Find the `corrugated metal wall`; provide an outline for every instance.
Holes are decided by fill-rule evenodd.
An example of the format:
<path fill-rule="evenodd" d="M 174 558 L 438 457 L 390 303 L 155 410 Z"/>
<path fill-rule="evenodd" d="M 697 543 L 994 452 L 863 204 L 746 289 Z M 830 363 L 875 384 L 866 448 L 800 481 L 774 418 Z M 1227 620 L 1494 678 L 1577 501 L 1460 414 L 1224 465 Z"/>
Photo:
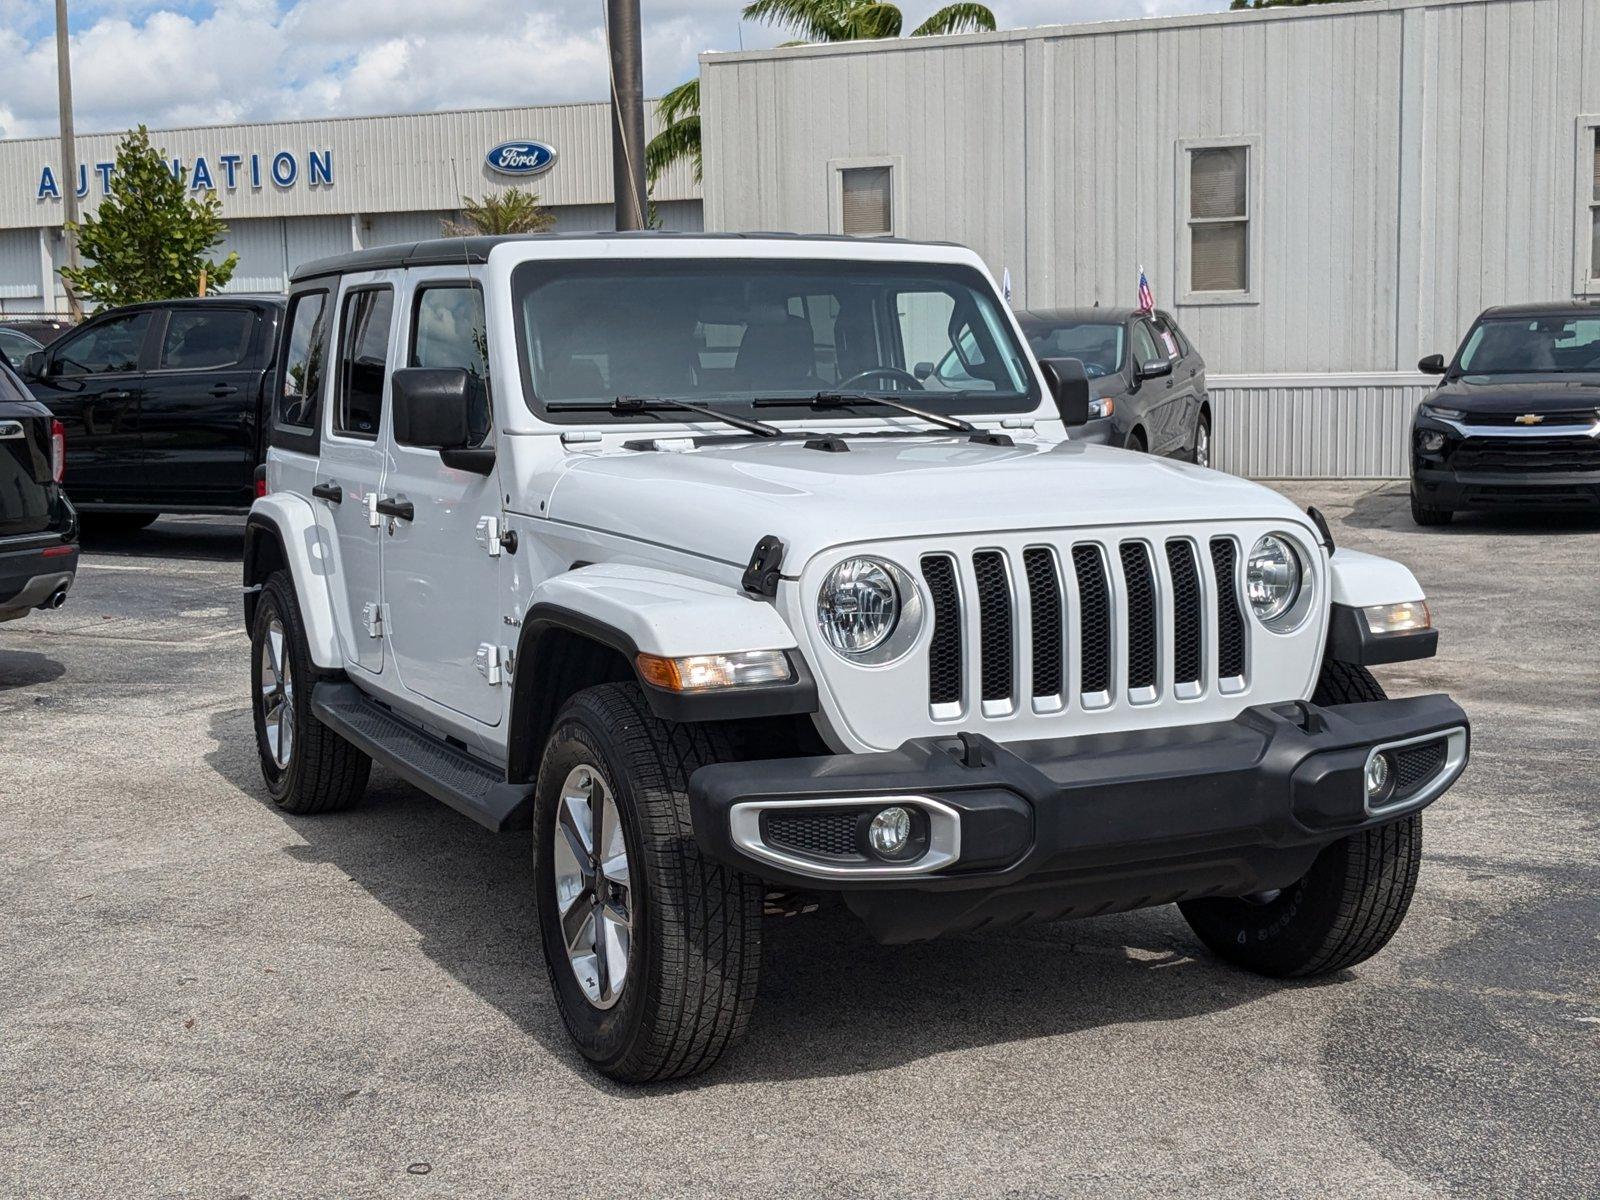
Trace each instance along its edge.
<path fill-rule="evenodd" d="M 1208 379 L 1214 422 L 1214 457 L 1217 468 L 1253 478 L 1402 478 L 1408 474 L 1407 449 L 1411 416 L 1432 383 L 1424 376 L 1399 373 L 1366 375 L 1274 376 L 1219 376 Z"/>

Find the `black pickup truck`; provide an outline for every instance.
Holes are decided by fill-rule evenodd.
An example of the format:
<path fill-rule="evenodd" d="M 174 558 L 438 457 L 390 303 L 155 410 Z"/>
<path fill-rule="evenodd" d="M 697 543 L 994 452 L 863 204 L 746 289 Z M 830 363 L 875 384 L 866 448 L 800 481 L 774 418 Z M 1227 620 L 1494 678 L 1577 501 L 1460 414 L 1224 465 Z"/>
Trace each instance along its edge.
<path fill-rule="evenodd" d="M 69 450 L 68 475 L 74 505 L 103 522 L 138 528 L 162 513 L 245 512 L 254 498 L 254 475 L 263 453 L 261 419 L 283 300 L 218 296 L 140 304 L 104 311 L 24 360 L 21 374 L 34 395 L 64 424 Z"/>
<path fill-rule="evenodd" d="M 78 524 L 75 511 L 62 492 L 61 484 L 65 461 L 65 433 L 44 406 L 30 397 L 10 368 L 0 362 L 0 622 L 24 616 L 31 610 L 57 608 L 63 603 L 76 573 Z"/>

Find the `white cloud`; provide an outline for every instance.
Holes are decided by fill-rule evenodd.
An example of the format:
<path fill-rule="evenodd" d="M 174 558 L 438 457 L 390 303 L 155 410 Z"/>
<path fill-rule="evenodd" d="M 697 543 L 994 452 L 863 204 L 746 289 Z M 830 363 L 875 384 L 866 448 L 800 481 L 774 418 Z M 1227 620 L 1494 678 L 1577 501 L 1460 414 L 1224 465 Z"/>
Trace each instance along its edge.
<path fill-rule="evenodd" d="M 156 128 L 190 124 L 600 99 L 606 95 L 607 71 L 601 0 L 530 4 L 523 0 L 81 0 L 73 5 L 73 72 L 77 122 L 81 131 L 118 130 L 142 122 Z M 642 0 L 647 92 L 658 93 L 693 73 L 700 50 L 765 47 L 786 39 L 785 32 L 738 20 L 739 0 Z M 49 134 L 56 124 L 55 63 L 50 0 L 0 0 L 0 137 Z M 1223 0 L 1000 0 L 991 4 L 1002 28 L 1222 8 Z M 938 3 L 905 3 L 907 29 L 921 21 Z"/>

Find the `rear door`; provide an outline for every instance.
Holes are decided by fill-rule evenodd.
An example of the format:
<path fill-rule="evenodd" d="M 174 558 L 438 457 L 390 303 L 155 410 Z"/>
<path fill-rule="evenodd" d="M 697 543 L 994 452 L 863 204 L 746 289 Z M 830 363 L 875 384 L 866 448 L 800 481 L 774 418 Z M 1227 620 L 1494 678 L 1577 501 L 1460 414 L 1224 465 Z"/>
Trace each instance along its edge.
<path fill-rule="evenodd" d="M 1194 433 L 1205 386 L 1202 361 L 1169 314 L 1158 311 L 1152 320 L 1161 347 L 1167 351 L 1173 363 L 1174 390 L 1178 404 L 1174 412 L 1178 449 L 1185 452 L 1192 449 Z"/>
<path fill-rule="evenodd" d="M 152 369 L 144 376 L 140 426 L 151 502 L 176 507 L 248 507 L 253 497 L 260 359 L 266 355 L 264 323 L 260 309 L 206 302 L 163 310 Z"/>
<path fill-rule="evenodd" d="M 43 532 L 49 527 L 51 512 L 50 485 L 53 481 L 50 435 L 52 420 L 4 367 L 0 367 L 0 544 L 6 539 Z"/>
<path fill-rule="evenodd" d="M 48 377 L 28 381 L 32 391 L 63 423 L 67 434 L 69 493 L 76 503 L 149 506 L 141 432 L 142 367 L 148 360 L 155 321 L 154 310 L 139 309 L 95 319 L 52 344 L 47 351 Z"/>

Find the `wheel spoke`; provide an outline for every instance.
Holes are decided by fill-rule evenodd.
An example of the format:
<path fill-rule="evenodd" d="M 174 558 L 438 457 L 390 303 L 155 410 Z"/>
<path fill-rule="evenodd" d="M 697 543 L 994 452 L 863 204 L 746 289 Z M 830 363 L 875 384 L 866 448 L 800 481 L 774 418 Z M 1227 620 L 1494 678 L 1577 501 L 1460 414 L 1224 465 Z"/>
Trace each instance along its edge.
<path fill-rule="evenodd" d="M 587 879 L 593 875 L 592 853 L 584 835 L 588 824 L 586 813 L 580 814 L 575 807 L 583 802 L 568 797 L 564 801 L 559 816 L 558 827 L 569 851 L 575 861 L 575 867 Z"/>
<path fill-rule="evenodd" d="M 268 628 L 266 640 L 266 646 L 275 681 L 282 679 L 283 671 L 283 635 L 281 629 L 275 623 Z"/>
<path fill-rule="evenodd" d="M 579 985 L 592 1004 L 607 1009 L 619 998 L 627 976 L 632 936 L 631 874 L 620 812 L 603 777 L 593 766 L 581 765 L 572 769 L 561 787 L 555 822 L 557 833 L 553 849 L 556 900 L 567 957 Z"/>
<path fill-rule="evenodd" d="M 564 942 L 570 955 L 590 949 L 595 943 L 593 892 L 585 887 L 578 895 L 574 896 L 562 911 L 561 920 Z"/>

